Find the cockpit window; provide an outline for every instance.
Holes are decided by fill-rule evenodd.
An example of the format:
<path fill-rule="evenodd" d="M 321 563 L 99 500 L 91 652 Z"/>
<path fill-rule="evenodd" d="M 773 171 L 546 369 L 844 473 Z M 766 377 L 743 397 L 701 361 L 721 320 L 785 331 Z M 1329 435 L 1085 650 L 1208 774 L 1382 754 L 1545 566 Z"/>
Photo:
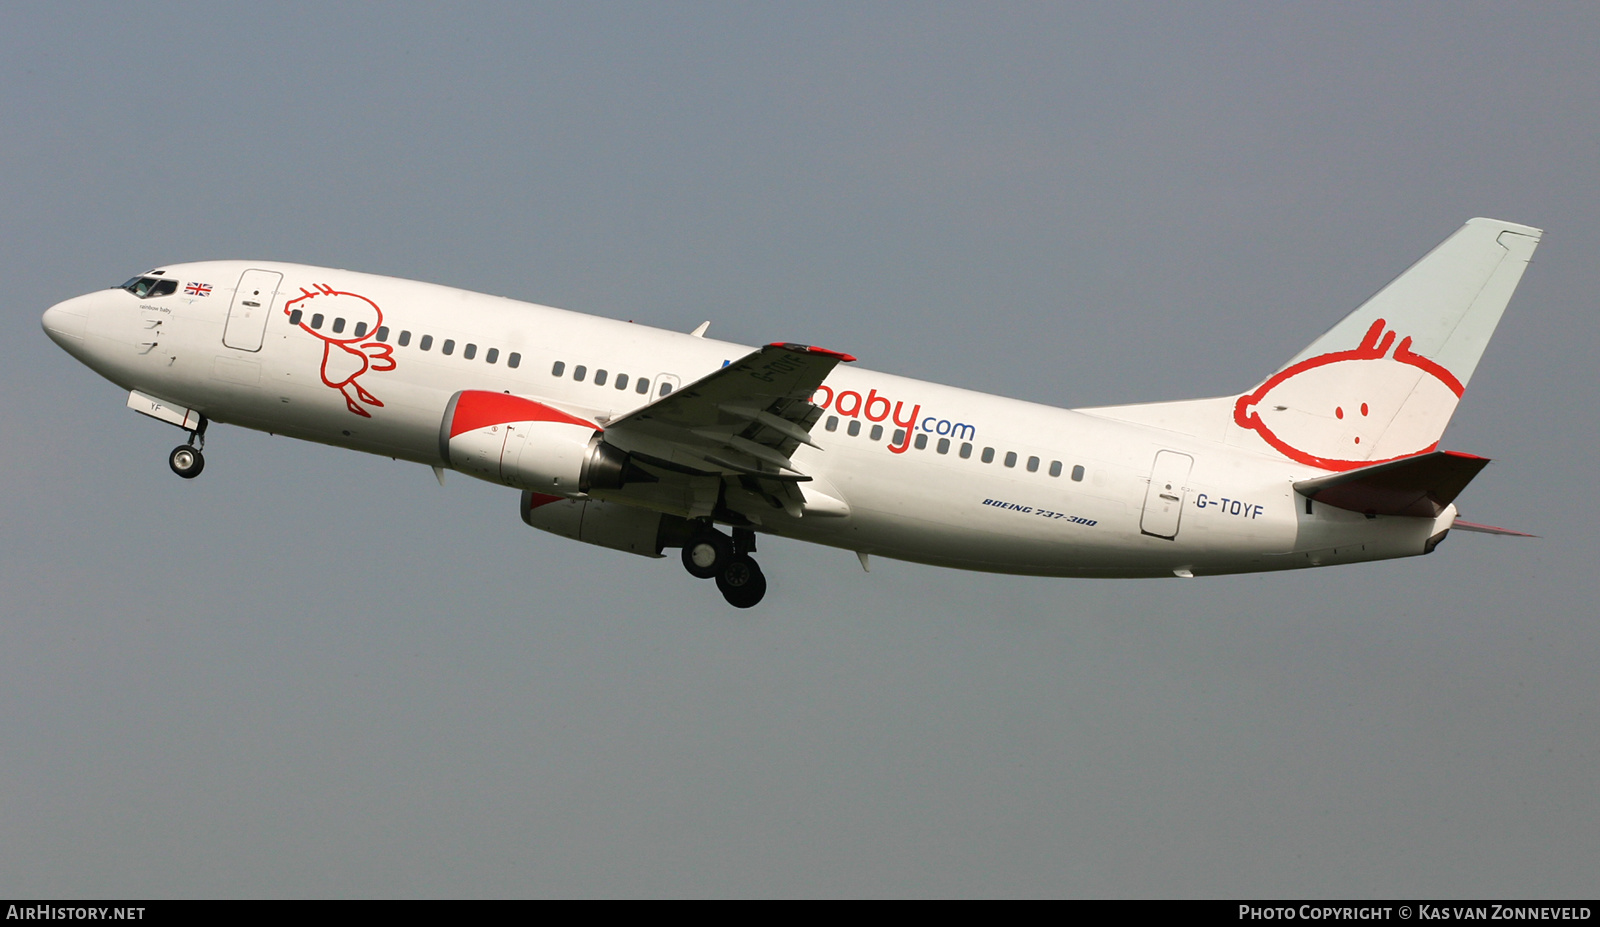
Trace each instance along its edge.
<path fill-rule="evenodd" d="M 178 281 L 174 279 L 164 279 L 157 277 L 140 275 L 132 278 L 120 287 L 140 298 L 153 298 L 171 295 L 176 292 Z"/>

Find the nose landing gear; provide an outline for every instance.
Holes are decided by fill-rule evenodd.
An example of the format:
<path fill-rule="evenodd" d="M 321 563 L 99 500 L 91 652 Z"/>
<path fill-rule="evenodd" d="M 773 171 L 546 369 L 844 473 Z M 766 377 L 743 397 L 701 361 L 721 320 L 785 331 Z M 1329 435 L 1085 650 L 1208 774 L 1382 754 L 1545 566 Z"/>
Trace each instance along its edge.
<path fill-rule="evenodd" d="M 193 479 L 201 473 L 204 467 L 204 457 L 199 449 L 186 444 L 173 449 L 169 457 L 169 465 L 173 472 L 184 479 Z"/>
<path fill-rule="evenodd" d="M 169 466 L 174 473 L 185 479 L 193 479 L 203 471 L 205 463 L 202 451 L 207 420 L 202 417 L 198 428 L 190 433 L 189 442 L 173 449 L 169 456 Z"/>
<path fill-rule="evenodd" d="M 754 532 L 747 529 L 733 529 L 732 539 L 707 525 L 683 546 L 682 561 L 688 573 L 698 578 L 714 578 L 718 589 L 729 604 L 737 608 L 749 608 L 759 603 L 765 595 L 767 584 L 761 569 L 749 555 L 755 551 Z"/>

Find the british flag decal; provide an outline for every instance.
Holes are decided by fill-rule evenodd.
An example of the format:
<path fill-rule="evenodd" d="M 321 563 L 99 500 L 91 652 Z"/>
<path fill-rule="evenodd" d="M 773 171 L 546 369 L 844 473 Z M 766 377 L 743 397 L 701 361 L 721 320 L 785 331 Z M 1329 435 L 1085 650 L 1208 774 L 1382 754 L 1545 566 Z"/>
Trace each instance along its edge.
<path fill-rule="evenodd" d="M 206 283 L 190 282 L 185 286 L 185 293 L 192 296 L 209 296 L 212 290 L 212 286 Z"/>

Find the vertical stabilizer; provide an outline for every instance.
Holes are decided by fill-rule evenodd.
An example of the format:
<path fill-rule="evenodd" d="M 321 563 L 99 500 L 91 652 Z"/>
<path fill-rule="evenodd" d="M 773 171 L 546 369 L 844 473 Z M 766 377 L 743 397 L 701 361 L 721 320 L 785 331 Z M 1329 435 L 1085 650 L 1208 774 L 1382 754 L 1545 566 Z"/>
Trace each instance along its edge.
<path fill-rule="evenodd" d="M 1255 434 L 1275 451 L 1292 460 L 1330 470 L 1344 470 L 1434 450 L 1542 234 L 1539 229 L 1476 217 L 1253 390 L 1234 401 L 1234 424 Z"/>
<path fill-rule="evenodd" d="M 1485 218 L 1473 219 L 1286 364 L 1286 368 L 1316 355 L 1353 347 L 1380 318 L 1413 343 L 1409 350 L 1448 369 L 1464 386 L 1470 379 L 1542 235 L 1541 229 Z"/>
<path fill-rule="evenodd" d="M 1079 410 L 1092 414 L 1260 450 L 1323 469 L 1340 471 L 1434 451 L 1543 233 L 1538 229 L 1487 218 L 1474 218 L 1251 391 L 1241 396 Z"/>

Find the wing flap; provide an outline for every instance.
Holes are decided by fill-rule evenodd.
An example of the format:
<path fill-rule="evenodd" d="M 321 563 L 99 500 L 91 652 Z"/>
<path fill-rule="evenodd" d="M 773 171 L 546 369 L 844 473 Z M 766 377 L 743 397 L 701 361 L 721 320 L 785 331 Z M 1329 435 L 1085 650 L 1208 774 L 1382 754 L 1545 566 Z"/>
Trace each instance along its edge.
<path fill-rule="evenodd" d="M 1488 463 L 1489 459 L 1459 452 L 1438 451 L 1294 483 L 1295 491 L 1320 503 L 1369 515 L 1395 515 L 1433 518 L 1445 509 Z"/>

